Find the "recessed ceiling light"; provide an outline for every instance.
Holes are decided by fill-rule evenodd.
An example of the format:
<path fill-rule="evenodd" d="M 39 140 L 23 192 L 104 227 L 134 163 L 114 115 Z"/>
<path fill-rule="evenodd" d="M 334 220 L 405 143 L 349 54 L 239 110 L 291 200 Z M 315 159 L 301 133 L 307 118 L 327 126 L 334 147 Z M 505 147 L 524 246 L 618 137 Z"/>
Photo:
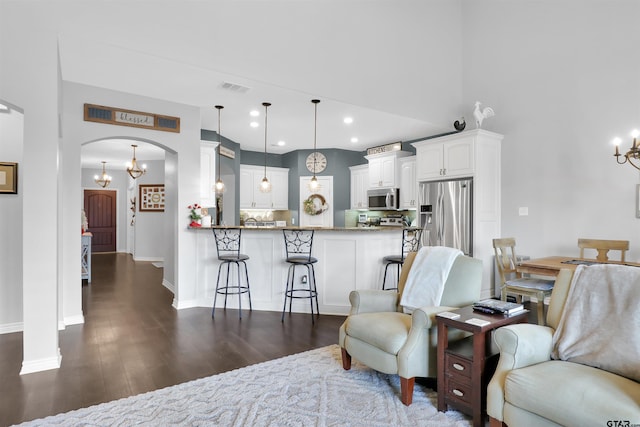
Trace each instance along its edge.
<path fill-rule="evenodd" d="M 250 116 L 253 117 L 258 117 L 260 114 L 260 112 L 256 110 L 252 110 L 250 113 Z"/>
<path fill-rule="evenodd" d="M 352 137 L 350 140 L 351 143 L 356 143 L 358 142 L 358 138 L 356 137 Z"/>
<path fill-rule="evenodd" d="M 286 144 L 286 142 L 282 140 L 281 140 L 277 142 L 277 145 L 280 146 L 285 146 Z"/>
<path fill-rule="evenodd" d="M 251 127 L 256 128 L 260 125 L 258 123 L 254 121 L 255 122 L 251 122 L 250 125 Z"/>
<path fill-rule="evenodd" d="M 345 117 L 343 120 L 343 121 L 345 124 L 349 124 L 353 123 L 353 118 L 349 117 Z"/>

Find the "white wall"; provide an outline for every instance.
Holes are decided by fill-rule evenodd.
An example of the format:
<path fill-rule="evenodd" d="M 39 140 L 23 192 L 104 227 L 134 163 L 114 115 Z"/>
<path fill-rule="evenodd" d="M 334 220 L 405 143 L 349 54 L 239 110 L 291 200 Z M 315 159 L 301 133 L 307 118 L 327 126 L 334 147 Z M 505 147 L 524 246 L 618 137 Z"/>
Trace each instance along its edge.
<path fill-rule="evenodd" d="M 505 135 L 502 147 L 502 235 L 515 237 L 519 253 L 533 256 L 556 255 L 578 255 L 577 239 L 581 237 L 631 240 L 629 260 L 640 261 L 640 219 L 635 218 L 636 189 L 638 171 L 627 165 L 616 165 L 610 140 L 616 135 L 624 136 L 625 152 L 631 143 L 629 132 L 634 128 L 640 128 L 640 67 L 638 19 L 640 15 L 640 1 L 520 1 L 484 0 L 463 2 L 464 61 L 462 69 L 465 106 L 469 112 L 476 99 L 494 108 L 496 117 L 485 120 L 483 127 Z M 529 216 L 518 216 L 518 207 L 529 207 Z"/>
<path fill-rule="evenodd" d="M 164 261 L 165 248 L 169 243 L 173 244 L 172 233 L 165 233 L 165 222 L 168 217 L 164 212 L 140 212 L 140 208 L 139 185 L 147 184 L 165 184 L 164 167 L 165 169 L 164 161 L 152 161 L 141 159 L 139 162 L 147 164 L 147 173 L 136 180 L 136 193 L 137 207 L 135 227 L 135 240 L 134 259 L 141 261 Z"/>
<path fill-rule="evenodd" d="M 52 32 L 49 24 L 55 13 L 55 5 L 43 4 L 38 9 L 41 15 L 36 16 L 16 3 L 2 1 L 0 18 L 0 97 L 24 110 L 24 137 L 20 191 L 22 195 L 22 238 L 23 342 L 23 373 L 58 367 L 60 362 L 58 346 L 58 283 L 60 279 L 58 265 L 59 235 L 65 232 L 63 223 L 59 219 L 62 210 L 59 202 L 58 174 L 59 162 L 58 152 L 59 136 L 59 83 L 56 33 Z M 16 224 L 20 224 L 14 214 L 6 219 Z M 78 260 L 80 256 L 80 241 L 74 260 Z M 47 215 L 42 214 L 43 206 L 47 207 Z M 77 276 L 77 261 L 74 270 Z"/>
<path fill-rule="evenodd" d="M 9 244 L 0 244 L 0 305 L 0 333 L 14 332 L 22 329 L 22 303 L 23 299 L 22 290 L 22 222 L 22 177 L 23 173 L 22 154 L 23 128 L 24 116 L 16 110 L 12 110 L 8 113 L 0 113 L 0 162 L 18 162 L 18 194 L 0 194 L 0 242 L 5 242 Z"/>

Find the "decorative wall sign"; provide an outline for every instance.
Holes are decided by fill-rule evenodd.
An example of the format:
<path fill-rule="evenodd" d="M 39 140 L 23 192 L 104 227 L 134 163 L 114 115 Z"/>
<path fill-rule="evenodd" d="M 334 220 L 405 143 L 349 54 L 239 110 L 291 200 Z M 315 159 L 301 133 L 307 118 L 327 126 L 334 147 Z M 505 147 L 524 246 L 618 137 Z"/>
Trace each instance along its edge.
<path fill-rule="evenodd" d="M 84 104 L 84 120 L 89 121 L 107 124 L 136 127 L 162 131 L 173 132 L 180 133 L 180 118 L 136 111 L 90 104 Z"/>
<path fill-rule="evenodd" d="M 231 149 L 222 146 L 219 147 L 220 151 L 220 154 L 226 157 L 233 159 L 235 159 L 235 151 Z"/>
<path fill-rule="evenodd" d="M 17 171 L 18 163 L 0 162 L 0 194 L 17 194 L 17 190 L 18 176 Z"/>
<path fill-rule="evenodd" d="M 367 155 L 379 154 L 382 153 L 394 151 L 398 151 L 402 149 L 401 144 L 401 142 L 395 142 L 397 143 L 393 143 L 375 147 L 368 148 L 367 151 Z"/>
<path fill-rule="evenodd" d="M 139 187 L 139 212 L 164 212 L 165 202 L 165 191 L 164 184 L 152 184 L 148 185 L 142 183 Z"/>

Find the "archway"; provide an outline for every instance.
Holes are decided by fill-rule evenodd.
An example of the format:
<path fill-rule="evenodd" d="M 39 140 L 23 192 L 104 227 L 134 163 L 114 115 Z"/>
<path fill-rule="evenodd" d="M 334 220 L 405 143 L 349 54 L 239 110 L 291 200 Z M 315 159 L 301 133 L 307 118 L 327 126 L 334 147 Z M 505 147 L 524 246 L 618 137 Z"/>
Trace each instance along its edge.
<path fill-rule="evenodd" d="M 101 173 L 99 166 L 101 161 L 106 161 L 106 169 L 112 180 L 107 188 L 117 193 L 116 213 L 116 237 L 117 245 L 116 252 L 130 253 L 135 261 L 144 261 L 161 262 L 168 267 L 163 270 L 164 275 L 163 283 L 175 283 L 173 273 L 176 269 L 177 258 L 173 257 L 176 236 L 172 233 L 157 232 L 168 229 L 167 223 L 172 223 L 174 213 L 161 210 L 141 211 L 138 188 L 152 186 L 165 188 L 165 157 L 167 153 L 173 156 L 178 154 L 160 142 L 148 139 L 123 135 L 123 136 L 94 139 L 81 144 L 81 186 L 83 193 L 91 189 L 101 189 L 94 181 L 94 176 Z M 139 164 L 147 163 L 147 172 L 137 179 L 133 179 L 126 171 L 126 165 L 132 160 L 134 143 L 136 147 L 136 158 Z M 88 227 L 91 231 L 91 222 Z"/>

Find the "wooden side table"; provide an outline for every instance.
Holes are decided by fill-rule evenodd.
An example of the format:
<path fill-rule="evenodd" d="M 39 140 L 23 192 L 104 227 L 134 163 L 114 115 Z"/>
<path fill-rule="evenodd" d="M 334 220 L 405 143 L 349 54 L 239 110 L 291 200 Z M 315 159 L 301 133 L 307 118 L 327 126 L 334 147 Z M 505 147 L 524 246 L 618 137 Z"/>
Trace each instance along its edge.
<path fill-rule="evenodd" d="M 468 306 L 451 312 L 461 315 L 454 319 L 441 316 L 436 316 L 438 332 L 437 358 L 438 374 L 437 378 L 438 400 L 438 411 L 445 411 L 449 405 L 473 417 L 473 426 L 480 427 L 484 425 L 483 421 L 486 410 L 486 386 L 493 372 L 495 365 L 488 369 L 487 363 L 493 355 L 490 350 L 490 332 L 499 327 L 516 323 L 525 323 L 528 318 L 528 309 L 509 316 L 485 314 L 473 311 L 472 307 Z M 453 328 L 473 333 L 468 338 L 448 344 L 448 328 Z M 488 323 L 481 325 L 466 322 L 471 319 L 477 319 Z"/>

